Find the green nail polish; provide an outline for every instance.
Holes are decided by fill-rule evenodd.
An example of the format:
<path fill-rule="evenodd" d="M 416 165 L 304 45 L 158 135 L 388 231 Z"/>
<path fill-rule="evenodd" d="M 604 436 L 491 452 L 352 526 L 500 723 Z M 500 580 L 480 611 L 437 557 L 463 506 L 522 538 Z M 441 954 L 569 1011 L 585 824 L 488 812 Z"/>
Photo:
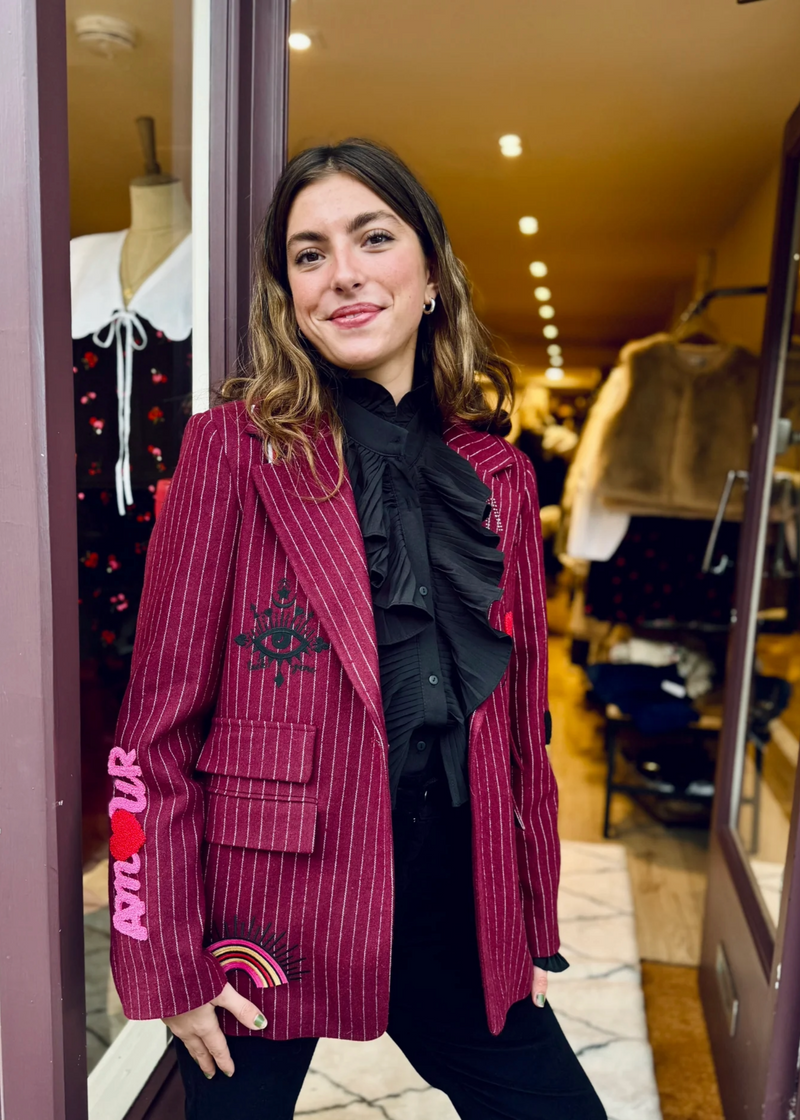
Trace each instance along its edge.
<path fill-rule="evenodd" d="M 223 1073 L 229 1078 L 233 1076 L 233 1074 L 232 1072 L 224 1071 L 223 1069 Z"/>
<path fill-rule="evenodd" d="M 259 1013 L 256 1017 L 254 1021 L 254 1029 L 260 1030 L 267 1026 L 267 1020 L 263 1014 Z"/>
<path fill-rule="evenodd" d="M 212 1079 L 214 1075 L 212 1074 L 214 1073 L 209 1073 L 204 1071 L 206 1079 Z"/>
<path fill-rule="evenodd" d="M 545 1004 L 545 995 L 542 993 L 537 993 L 535 997 L 535 1003 L 539 1008 L 543 1008 Z"/>

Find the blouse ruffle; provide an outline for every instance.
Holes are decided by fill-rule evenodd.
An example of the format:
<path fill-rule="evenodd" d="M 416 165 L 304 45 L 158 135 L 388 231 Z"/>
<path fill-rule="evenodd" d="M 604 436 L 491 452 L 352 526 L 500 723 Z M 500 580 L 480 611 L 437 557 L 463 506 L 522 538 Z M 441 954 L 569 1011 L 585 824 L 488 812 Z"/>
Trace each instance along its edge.
<path fill-rule="evenodd" d="M 348 437 L 345 453 L 363 538 L 372 591 L 376 632 L 383 685 L 404 646 L 428 627 L 435 627 L 440 645 L 444 644 L 452 670 L 443 677 L 449 726 L 463 729 L 461 793 L 453 803 L 466 802 L 466 725 L 469 715 L 491 694 L 508 666 L 512 645 L 511 637 L 488 623 L 489 606 L 500 598 L 504 558 L 498 547 L 500 537 L 483 524 L 489 515 L 491 490 L 481 480 L 470 463 L 441 440 L 439 412 L 423 405 L 403 427 L 359 403 L 359 396 L 375 392 L 374 386 L 361 380 L 345 382 L 337 404 Z M 391 695 L 384 694 L 390 761 L 390 778 L 394 791 L 405 759 L 410 728 L 405 709 L 395 721 Z M 429 579 L 415 569 L 404 534 L 404 520 L 421 507 L 426 536 L 432 594 L 423 599 L 418 591 Z M 446 770 L 454 739 L 446 733 L 441 739 Z"/>

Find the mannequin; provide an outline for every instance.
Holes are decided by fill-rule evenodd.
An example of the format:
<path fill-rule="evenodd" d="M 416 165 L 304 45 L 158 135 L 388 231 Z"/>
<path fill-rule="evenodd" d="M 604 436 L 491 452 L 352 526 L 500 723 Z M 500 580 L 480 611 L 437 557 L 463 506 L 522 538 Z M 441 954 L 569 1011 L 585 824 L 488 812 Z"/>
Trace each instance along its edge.
<path fill-rule="evenodd" d="M 130 184 L 131 222 L 123 245 L 120 264 L 120 279 L 126 307 L 144 281 L 164 262 L 191 231 L 191 212 L 180 180 L 162 172 L 155 156 L 155 127 L 153 117 L 139 117 L 137 121 L 146 167 L 145 174 L 132 180 Z"/>

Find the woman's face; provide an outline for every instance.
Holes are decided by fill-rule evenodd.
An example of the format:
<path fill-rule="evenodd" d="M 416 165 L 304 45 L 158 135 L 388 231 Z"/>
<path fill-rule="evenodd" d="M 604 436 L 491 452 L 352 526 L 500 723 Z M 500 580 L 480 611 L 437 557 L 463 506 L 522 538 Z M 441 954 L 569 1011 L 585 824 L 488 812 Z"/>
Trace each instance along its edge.
<path fill-rule="evenodd" d="M 399 375 L 412 365 L 423 305 L 437 294 L 419 239 L 413 229 L 397 216 L 386 203 L 362 183 L 345 174 L 335 173 L 303 189 L 297 196 L 290 211 L 287 232 L 287 257 L 288 277 L 298 325 L 304 336 L 333 364 L 346 369 L 369 373 L 385 372 Z"/>

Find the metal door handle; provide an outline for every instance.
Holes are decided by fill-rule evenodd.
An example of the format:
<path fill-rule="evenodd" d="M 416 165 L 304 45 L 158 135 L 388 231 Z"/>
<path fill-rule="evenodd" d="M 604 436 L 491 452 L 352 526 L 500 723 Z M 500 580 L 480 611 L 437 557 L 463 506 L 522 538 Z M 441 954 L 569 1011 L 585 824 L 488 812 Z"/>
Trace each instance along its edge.
<path fill-rule="evenodd" d="M 746 486 L 749 479 L 749 472 L 740 470 L 730 470 L 727 475 L 714 521 L 709 538 L 701 569 L 704 574 L 710 573 L 713 557 L 721 526 L 736 481 L 742 481 Z"/>

